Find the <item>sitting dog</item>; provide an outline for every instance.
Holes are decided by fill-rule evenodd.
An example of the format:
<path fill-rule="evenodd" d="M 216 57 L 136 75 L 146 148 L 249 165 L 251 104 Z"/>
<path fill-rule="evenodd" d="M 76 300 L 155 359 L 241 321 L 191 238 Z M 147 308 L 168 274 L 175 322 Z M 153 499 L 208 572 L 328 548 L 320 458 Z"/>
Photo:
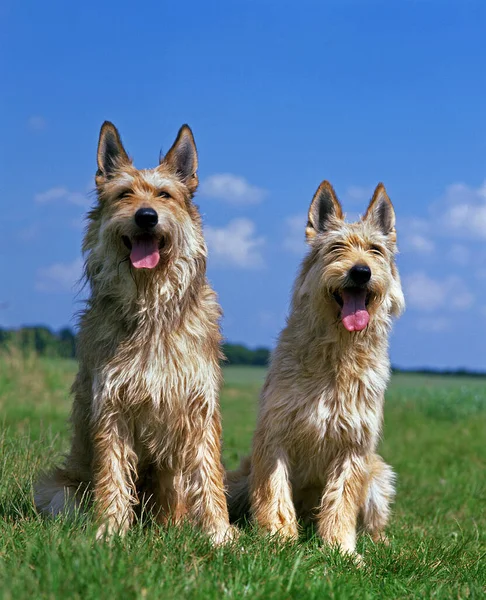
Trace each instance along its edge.
<path fill-rule="evenodd" d="M 85 278 L 92 291 L 79 323 L 79 371 L 73 387 L 72 446 L 64 466 L 43 478 L 36 487 L 35 500 L 39 511 L 51 515 L 72 511 L 82 504 L 82 497 L 92 497 L 99 524 L 98 537 L 127 531 L 142 492 L 161 521 L 174 520 L 187 516 L 219 543 L 232 537 L 224 494 L 220 447 L 221 428 L 218 396 L 220 381 L 220 307 L 206 277 L 206 249 L 199 213 L 192 200 L 197 184 L 197 152 L 190 127 L 183 126 L 170 150 L 155 169 L 137 170 L 127 155 L 115 126 L 106 121 L 101 128 L 98 148 L 97 203 L 91 211 L 83 248 L 85 256 Z"/>
<path fill-rule="evenodd" d="M 295 284 L 290 315 L 278 342 L 263 389 L 251 457 L 243 461 L 239 470 L 227 473 L 228 499 L 231 518 L 238 518 L 249 509 L 258 524 L 270 532 L 292 539 L 298 535 L 298 518 L 314 520 L 321 539 L 347 553 L 355 553 L 357 527 L 365 528 L 375 540 L 381 538 L 389 516 L 389 506 L 394 494 L 394 473 L 376 453 L 382 421 L 384 396 L 389 376 L 388 337 L 393 316 L 397 316 L 404 310 L 404 299 L 395 262 L 396 242 L 394 210 L 383 185 L 378 185 L 365 215 L 358 223 L 345 223 L 341 206 L 331 185 L 325 180 L 317 190 L 309 209 L 306 235 L 310 248 Z"/>

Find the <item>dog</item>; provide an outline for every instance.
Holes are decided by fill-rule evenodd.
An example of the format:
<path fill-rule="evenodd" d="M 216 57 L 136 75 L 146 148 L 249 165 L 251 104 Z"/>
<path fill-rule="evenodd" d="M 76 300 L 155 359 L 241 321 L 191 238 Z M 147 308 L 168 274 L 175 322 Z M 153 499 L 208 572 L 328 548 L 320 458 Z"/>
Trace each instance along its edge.
<path fill-rule="evenodd" d="M 262 392 L 257 425 L 250 458 L 243 460 L 239 470 L 227 473 L 227 493 L 231 519 L 238 519 L 249 510 L 257 524 L 272 534 L 277 533 L 284 538 L 297 538 L 299 520 L 314 522 L 318 535 L 327 543 L 355 555 L 357 529 L 367 530 L 375 540 L 382 539 L 394 493 L 394 472 L 376 453 L 382 421 L 384 396 L 390 372 L 388 340 L 392 319 L 404 311 L 404 298 L 395 260 L 397 250 L 394 209 L 382 183 L 377 186 L 364 217 L 356 223 L 345 223 L 341 206 L 330 183 L 323 180 L 314 196 L 309 210 L 306 237 L 310 247 L 294 286 L 290 316 L 279 338 Z"/>
<path fill-rule="evenodd" d="M 224 473 L 220 455 L 221 424 L 218 394 L 221 380 L 220 359 L 220 306 L 206 278 L 207 250 L 202 232 L 201 218 L 192 198 L 198 185 L 196 147 L 190 127 L 182 126 L 172 147 L 155 169 L 137 170 L 127 155 L 116 127 L 108 121 L 101 128 L 97 155 L 98 169 L 95 179 L 98 200 L 88 216 L 88 224 L 84 240 L 85 279 L 92 291 L 80 319 L 78 352 L 80 368 L 73 386 L 72 445 L 64 466 L 43 477 L 35 489 L 35 504 L 42 514 L 71 513 L 87 503 L 82 500 L 91 497 L 99 527 L 97 537 L 126 533 L 135 516 L 134 508 L 145 498 L 161 522 L 178 521 L 184 517 L 198 523 L 217 545 L 232 538 L 223 486 Z"/>

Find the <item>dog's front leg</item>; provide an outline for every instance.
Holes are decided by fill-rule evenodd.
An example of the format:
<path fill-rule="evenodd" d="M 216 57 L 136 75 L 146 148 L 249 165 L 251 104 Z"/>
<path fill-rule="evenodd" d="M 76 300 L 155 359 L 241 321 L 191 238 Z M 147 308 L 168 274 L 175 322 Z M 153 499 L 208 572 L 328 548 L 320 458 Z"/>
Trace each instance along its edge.
<path fill-rule="evenodd" d="M 194 446 L 194 451 L 189 453 L 189 464 L 185 467 L 189 471 L 188 508 L 190 517 L 200 524 L 203 530 L 210 535 L 214 544 L 218 545 L 232 540 L 237 535 L 237 530 L 230 526 L 227 505 L 224 490 L 224 472 L 221 462 L 221 445 L 220 441 L 221 429 L 219 413 L 215 413 L 208 428 L 200 433 L 199 443 Z"/>
<path fill-rule="evenodd" d="M 133 447 L 133 440 L 126 423 L 119 415 L 112 415 L 102 416 L 95 425 L 94 438 L 94 499 L 97 520 L 100 524 L 97 533 L 97 539 L 117 534 L 123 535 L 131 524 L 134 515 L 132 506 L 136 503 L 136 492 L 134 484 L 134 478 L 136 471 L 136 457 Z"/>
<path fill-rule="evenodd" d="M 346 453 L 339 456 L 333 461 L 322 498 L 317 519 L 318 532 L 322 539 L 332 545 L 338 545 L 343 552 L 350 553 L 355 553 L 356 543 L 356 530 L 358 513 L 363 500 L 367 475 L 366 461 L 364 457 Z"/>
<path fill-rule="evenodd" d="M 298 535 L 298 528 L 295 507 L 293 503 L 291 485 L 289 479 L 288 459 L 283 449 L 270 447 L 264 443 L 260 443 L 257 437 L 252 457 L 252 469 L 250 477 L 250 486 L 251 508 L 253 516 L 257 523 L 272 534 L 276 533 L 285 538 L 295 539 Z"/>

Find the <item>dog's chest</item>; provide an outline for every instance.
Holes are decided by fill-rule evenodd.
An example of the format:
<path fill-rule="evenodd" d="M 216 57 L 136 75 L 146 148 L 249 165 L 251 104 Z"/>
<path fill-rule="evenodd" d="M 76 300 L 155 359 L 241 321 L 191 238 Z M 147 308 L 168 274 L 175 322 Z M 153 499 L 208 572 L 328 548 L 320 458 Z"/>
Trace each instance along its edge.
<path fill-rule="evenodd" d="M 152 340 L 146 347 L 134 346 L 117 354 L 107 366 L 103 383 L 103 396 L 107 395 L 110 404 L 119 404 L 120 409 L 138 414 L 142 407 L 144 414 L 170 419 L 172 415 L 190 410 L 191 404 L 197 401 L 197 396 L 206 399 L 214 397 L 218 383 L 219 367 L 200 350 L 188 349 L 187 341 L 175 338 L 168 344 Z"/>
<path fill-rule="evenodd" d="M 344 385 L 332 384 L 316 389 L 307 404 L 303 409 L 303 426 L 307 431 L 305 436 L 315 447 L 316 454 L 327 453 L 329 446 L 336 448 L 368 447 L 376 442 L 379 432 L 381 423 L 382 401 L 380 394 L 366 385 L 362 379 L 351 379 Z"/>

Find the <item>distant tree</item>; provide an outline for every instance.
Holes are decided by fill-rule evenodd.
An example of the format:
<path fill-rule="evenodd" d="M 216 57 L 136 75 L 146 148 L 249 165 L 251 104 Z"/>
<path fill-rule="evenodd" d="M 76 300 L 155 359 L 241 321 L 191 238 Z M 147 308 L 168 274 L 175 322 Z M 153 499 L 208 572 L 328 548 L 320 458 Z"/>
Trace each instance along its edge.
<path fill-rule="evenodd" d="M 268 348 L 261 347 L 254 349 L 253 353 L 254 357 L 253 362 L 254 365 L 267 366 L 269 362 L 270 355 L 270 351 Z"/>
<path fill-rule="evenodd" d="M 57 334 L 44 326 L 30 326 L 12 330 L 0 329 L 0 348 L 14 347 L 20 349 L 24 354 L 35 353 L 42 356 L 72 358 L 75 356 L 75 334 L 68 328 L 64 328 Z"/>
<path fill-rule="evenodd" d="M 56 333 L 44 326 L 27 326 L 17 329 L 0 329 L 0 348 L 4 348 L 14 346 L 26 354 L 35 353 L 41 356 L 71 358 L 76 357 L 76 336 L 72 329 L 65 327 Z M 244 365 L 267 366 L 270 353 L 268 349 L 260 347 L 253 350 L 241 344 L 224 343 L 223 350 L 226 357 L 226 364 L 235 365 Z"/>
<path fill-rule="evenodd" d="M 234 365 L 244 365 L 267 366 L 270 352 L 267 348 L 259 348 L 252 350 L 241 344 L 223 343 L 223 350 L 227 364 Z"/>
<path fill-rule="evenodd" d="M 59 349 L 60 355 L 66 358 L 74 358 L 76 355 L 76 336 L 70 328 L 62 328 L 58 334 L 59 338 Z"/>

